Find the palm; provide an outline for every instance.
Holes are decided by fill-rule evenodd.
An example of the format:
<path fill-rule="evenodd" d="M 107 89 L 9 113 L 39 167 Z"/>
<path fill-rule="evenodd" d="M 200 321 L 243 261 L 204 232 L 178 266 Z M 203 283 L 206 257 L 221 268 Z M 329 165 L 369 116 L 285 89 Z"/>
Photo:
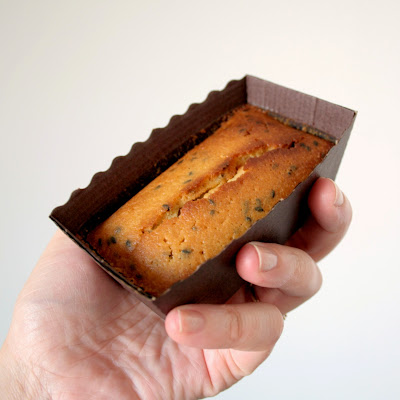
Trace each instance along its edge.
<path fill-rule="evenodd" d="M 170 339 L 166 333 L 161 319 L 101 271 L 89 257 L 66 238 L 58 235 L 53 241 L 54 247 L 44 255 L 44 261 L 35 271 L 21 295 L 17 305 L 14 327 L 18 346 L 28 356 L 34 372 L 41 382 L 58 382 L 47 389 L 55 400 L 68 394 L 68 399 L 112 399 L 133 399 L 139 393 L 146 398 L 197 398 L 213 395 L 230 386 L 247 373 L 248 362 L 251 357 L 250 369 L 254 369 L 266 355 L 226 350 L 203 350 L 181 346 Z"/>

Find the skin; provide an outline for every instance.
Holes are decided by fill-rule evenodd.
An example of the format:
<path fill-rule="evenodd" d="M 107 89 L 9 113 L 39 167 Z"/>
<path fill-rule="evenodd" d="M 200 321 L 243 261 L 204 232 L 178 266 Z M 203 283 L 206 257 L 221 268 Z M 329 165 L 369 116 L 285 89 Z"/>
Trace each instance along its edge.
<path fill-rule="evenodd" d="M 105 274 L 87 255 L 60 232 L 52 239 L 18 298 L 9 334 L 0 352 L 0 384 L 3 396 L 8 399 L 100 400 L 105 399 L 197 399 L 215 395 L 251 373 L 268 357 L 281 334 L 284 322 L 282 315 L 292 310 L 313 296 L 321 286 L 322 278 L 316 262 L 329 253 L 342 239 L 350 223 L 351 209 L 349 202 L 330 179 L 318 179 L 309 196 L 309 206 L 312 214 L 305 226 L 294 235 L 285 246 L 261 243 L 246 244 L 237 255 L 237 270 L 244 279 L 253 284 L 254 292 L 260 301 L 253 302 L 247 289 L 243 288 L 225 305 L 187 305 L 173 309 L 163 321 Z"/>

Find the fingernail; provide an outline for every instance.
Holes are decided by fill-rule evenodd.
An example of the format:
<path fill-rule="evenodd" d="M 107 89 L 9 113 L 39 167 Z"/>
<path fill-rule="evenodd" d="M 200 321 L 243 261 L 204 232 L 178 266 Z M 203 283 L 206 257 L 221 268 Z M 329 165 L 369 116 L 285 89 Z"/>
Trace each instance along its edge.
<path fill-rule="evenodd" d="M 335 199 L 334 204 L 336 207 L 340 207 L 344 202 L 344 197 L 343 193 L 339 188 L 335 182 L 333 181 L 335 188 Z"/>
<path fill-rule="evenodd" d="M 204 316 L 200 313 L 196 311 L 190 310 L 178 310 L 179 326 L 179 331 L 182 333 L 196 333 L 200 331 L 204 328 L 205 324 L 205 320 Z"/>
<path fill-rule="evenodd" d="M 278 259 L 277 260 L 277 255 L 273 253 L 263 246 L 259 244 L 251 243 L 250 244 L 255 248 L 258 255 L 259 261 L 259 269 L 261 272 L 265 272 L 270 270 L 276 267 Z"/>

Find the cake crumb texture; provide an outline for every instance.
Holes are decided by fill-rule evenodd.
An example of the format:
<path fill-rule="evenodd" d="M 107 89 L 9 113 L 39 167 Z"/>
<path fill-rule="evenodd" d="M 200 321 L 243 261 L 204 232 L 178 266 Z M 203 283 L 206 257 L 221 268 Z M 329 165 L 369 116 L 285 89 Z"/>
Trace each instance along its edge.
<path fill-rule="evenodd" d="M 215 132 L 156 178 L 89 234 L 86 240 L 95 251 L 109 263 L 112 268 L 132 283 L 153 296 L 158 296 L 176 282 L 188 277 L 205 261 L 217 255 L 233 240 L 241 236 L 256 222 L 267 215 L 276 204 L 287 197 L 299 183 L 306 179 L 313 170 L 323 159 L 333 144 L 316 136 L 295 129 L 281 123 L 259 108 L 248 104 L 234 110 Z"/>

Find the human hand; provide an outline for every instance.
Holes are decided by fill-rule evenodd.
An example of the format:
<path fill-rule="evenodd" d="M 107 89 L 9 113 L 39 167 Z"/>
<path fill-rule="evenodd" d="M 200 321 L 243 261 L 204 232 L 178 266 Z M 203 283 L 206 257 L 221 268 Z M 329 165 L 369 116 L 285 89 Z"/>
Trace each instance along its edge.
<path fill-rule="evenodd" d="M 250 374 L 271 352 L 283 329 L 282 315 L 295 308 L 317 292 L 321 284 L 321 275 L 315 263 L 332 250 L 344 236 L 351 219 L 351 208 L 348 201 L 329 179 L 319 179 L 313 187 L 309 197 L 311 216 L 305 225 L 289 241 L 287 246 L 260 243 L 246 244 L 237 256 L 237 270 L 245 280 L 252 283 L 259 302 L 252 302 L 248 291 L 244 286 L 226 305 L 185 305 L 172 310 L 168 315 L 165 322 L 109 277 L 80 249 L 62 233 L 57 233 L 42 256 L 17 301 L 11 328 L 0 354 L 0 382 L 7 399 L 75 399 L 195 399 L 214 395 L 232 385 L 244 376 Z"/>

